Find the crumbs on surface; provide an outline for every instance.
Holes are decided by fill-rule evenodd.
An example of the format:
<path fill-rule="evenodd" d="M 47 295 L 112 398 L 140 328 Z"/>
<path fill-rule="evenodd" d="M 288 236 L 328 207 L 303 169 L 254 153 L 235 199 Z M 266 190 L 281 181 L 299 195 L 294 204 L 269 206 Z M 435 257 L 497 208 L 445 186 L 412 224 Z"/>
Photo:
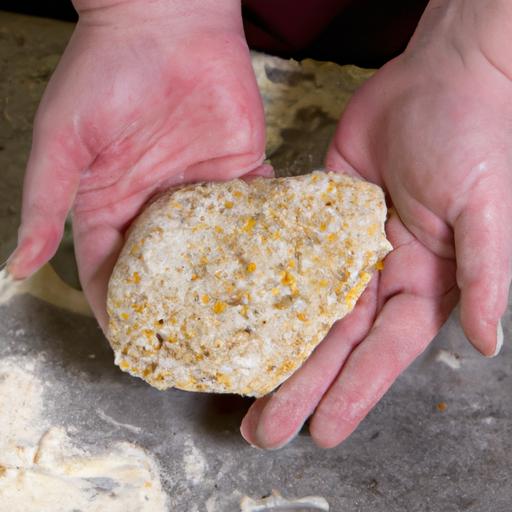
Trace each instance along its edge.
<path fill-rule="evenodd" d="M 448 407 L 446 402 L 442 401 L 436 404 L 436 408 L 439 412 L 443 412 L 446 411 L 447 407 Z"/>

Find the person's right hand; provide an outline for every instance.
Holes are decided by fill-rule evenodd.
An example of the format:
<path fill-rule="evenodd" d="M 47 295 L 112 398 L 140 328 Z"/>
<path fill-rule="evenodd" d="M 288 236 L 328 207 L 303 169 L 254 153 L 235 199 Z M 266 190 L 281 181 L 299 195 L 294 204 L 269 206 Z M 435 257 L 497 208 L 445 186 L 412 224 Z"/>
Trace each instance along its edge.
<path fill-rule="evenodd" d="M 151 1 L 75 0 L 80 16 L 78 25 L 44 95 L 35 120 L 33 142 L 24 183 L 22 217 L 17 249 L 9 260 L 8 269 L 15 278 L 23 278 L 33 273 L 53 256 L 61 239 L 65 218 L 72 207 L 75 247 L 82 287 L 102 328 L 106 327 L 105 303 L 108 280 L 122 245 L 124 231 L 152 194 L 176 184 L 203 179 L 222 180 L 237 177 L 258 169 L 264 157 L 264 122 L 261 102 L 243 33 L 239 1 L 233 0 Z"/>
<path fill-rule="evenodd" d="M 277 448 L 290 441 L 311 414 L 310 434 L 320 447 L 334 447 L 349 436 L 398 377 L 427 346 L 441 328 L 460 297 L 460 320 L 467 337 L 480 352 L 488 356 L 497 355 L 504 340 L 500 319 L 507 308 L 512 269 L 512 203 L 509 196 L 512 189 L 512 68 L 508 50 L 512 42 L 512 2 L 468 2 L 432 0 L 405 52 L 385 65 L 356 92 L 346 107 L 326 159 L 327 168 L 349 172 L 382 186 L 394 210 L 385 228 L 394 249 L 386 258 L 383 271 L 361 298 L 353 312 L 338 323 L 309 359 L 276 393 L 255 402 L 243 422 L 242 433 L 249 442 L 264 448 Z"/>

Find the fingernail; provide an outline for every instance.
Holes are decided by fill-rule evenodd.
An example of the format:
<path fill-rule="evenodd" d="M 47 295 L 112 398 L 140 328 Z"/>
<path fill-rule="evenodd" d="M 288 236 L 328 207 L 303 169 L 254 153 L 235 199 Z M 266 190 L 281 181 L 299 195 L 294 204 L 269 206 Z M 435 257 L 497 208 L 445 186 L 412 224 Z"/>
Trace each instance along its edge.
<path fill-rule="evenodd" d="M 268 434 L 261 424 L 260 424 L 256 430 L 256 437 L 259 445 L 264 447 L 266 450 L 271 451 L 278 450 L 284 447 L 294 440 L 297 436 L 301 430 L 303 425 L 301 423 L 290 435 L 283 437 L 279 436 L 275 439 L 269 438 Z"/>
<path fill-rule="evenodd" d="M 263 163 L 260 167 L 259 172 L 261 176 L 268 177 L 272 177 L 276 174 L 273 168 L 270 164 Z"/>
<path fill-rule="evenodd" d="M 261 447 L 259 447 L 255 444 L 250 441 L 249 437 L 245 435 L 245 433 L 241 430 L 240 430 L 242 437 L 247 443 L 251 448 L 255 448 L 259 449 Z"/>
<path fill-rule="evenodd" d="M 257 447 L 254 443 L 253 439 L 251 435 L 250 428 L 246 419 L 247 418 L 244 418 L 240 427 L 240 432 L 244 440 L 252 447 Z"/>
<path fill-rule="evenodd" d="M 29 239 L 21 238 L 16 248 L 7 260 L 6 265 L 7 268 L 12 275 L 17 278 L 25 278 L 27 271 L 24 267 L 33 262 L 41 253 L 45 247 L 47 240 L 41 238 L 33 239 Z"/>
<path fill-rule="evenodd" d="M 7 272 L 11 273 L 13 266 L 15 266 L 18 253 L 19 253 L 19 244 L 15 249 L 10 255 L 5 262 L 4 267 L 5 268 Z"/>
<path fill-rule="evenodd" d="M 502 348 L 504 339 L 504 335 L 503 328 L 501 320 L 500 320 L 497 325 L 496 348 L 494 353 L 492 357 L 496 357 L 500 352 Z"/>

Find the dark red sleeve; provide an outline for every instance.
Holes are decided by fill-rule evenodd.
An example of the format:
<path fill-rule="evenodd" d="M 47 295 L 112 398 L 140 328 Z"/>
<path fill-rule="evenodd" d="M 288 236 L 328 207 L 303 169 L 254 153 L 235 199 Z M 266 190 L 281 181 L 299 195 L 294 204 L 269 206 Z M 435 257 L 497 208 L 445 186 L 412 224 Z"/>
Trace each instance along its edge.
<path fill-rule="evenodd" d="M 270 50 L 277 47 L 289 51 L 301 50 L 313 42 L 331 23 L 352 0 L 316 0 L 312 1 L 304 0 L 243 0 L 244 12 L 244 24 L 248 41 L 252 44 L 261 48 L 266 47 Z"/>
<path fill-rule="evenodd" d="M 403 50 L 412 34 L 428 0 L 242 0 L 244 25 L 248 42 L 251 48 L 285 57 L 303 58 L 307 57 L 344 63 L 350 63 L 366 66 L 379 66 Z"/>

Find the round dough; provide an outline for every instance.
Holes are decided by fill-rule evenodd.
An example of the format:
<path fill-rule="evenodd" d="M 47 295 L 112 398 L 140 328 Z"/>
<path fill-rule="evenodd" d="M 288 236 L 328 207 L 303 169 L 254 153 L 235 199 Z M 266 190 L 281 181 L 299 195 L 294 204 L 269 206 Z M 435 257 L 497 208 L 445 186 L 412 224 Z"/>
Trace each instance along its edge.
<path fill-rule="evenodd" d="M 115 352 L 116 364 L 161 390 L 171 387 L 194 391 L 226 392 L 260 397 L 271 391 L 299 368 L 335 322 L 351 311 L 371 277 L 371 272 L 391 249 L 384 232 L 386 210 L 383 193 L 378 186 L 338 174 L 318 172 L 297 177 L 195 184 L 168 192 L 150 205 L 134 223 L 110 280 L 108 298 L 109 328 L 108 337 Z"/>

